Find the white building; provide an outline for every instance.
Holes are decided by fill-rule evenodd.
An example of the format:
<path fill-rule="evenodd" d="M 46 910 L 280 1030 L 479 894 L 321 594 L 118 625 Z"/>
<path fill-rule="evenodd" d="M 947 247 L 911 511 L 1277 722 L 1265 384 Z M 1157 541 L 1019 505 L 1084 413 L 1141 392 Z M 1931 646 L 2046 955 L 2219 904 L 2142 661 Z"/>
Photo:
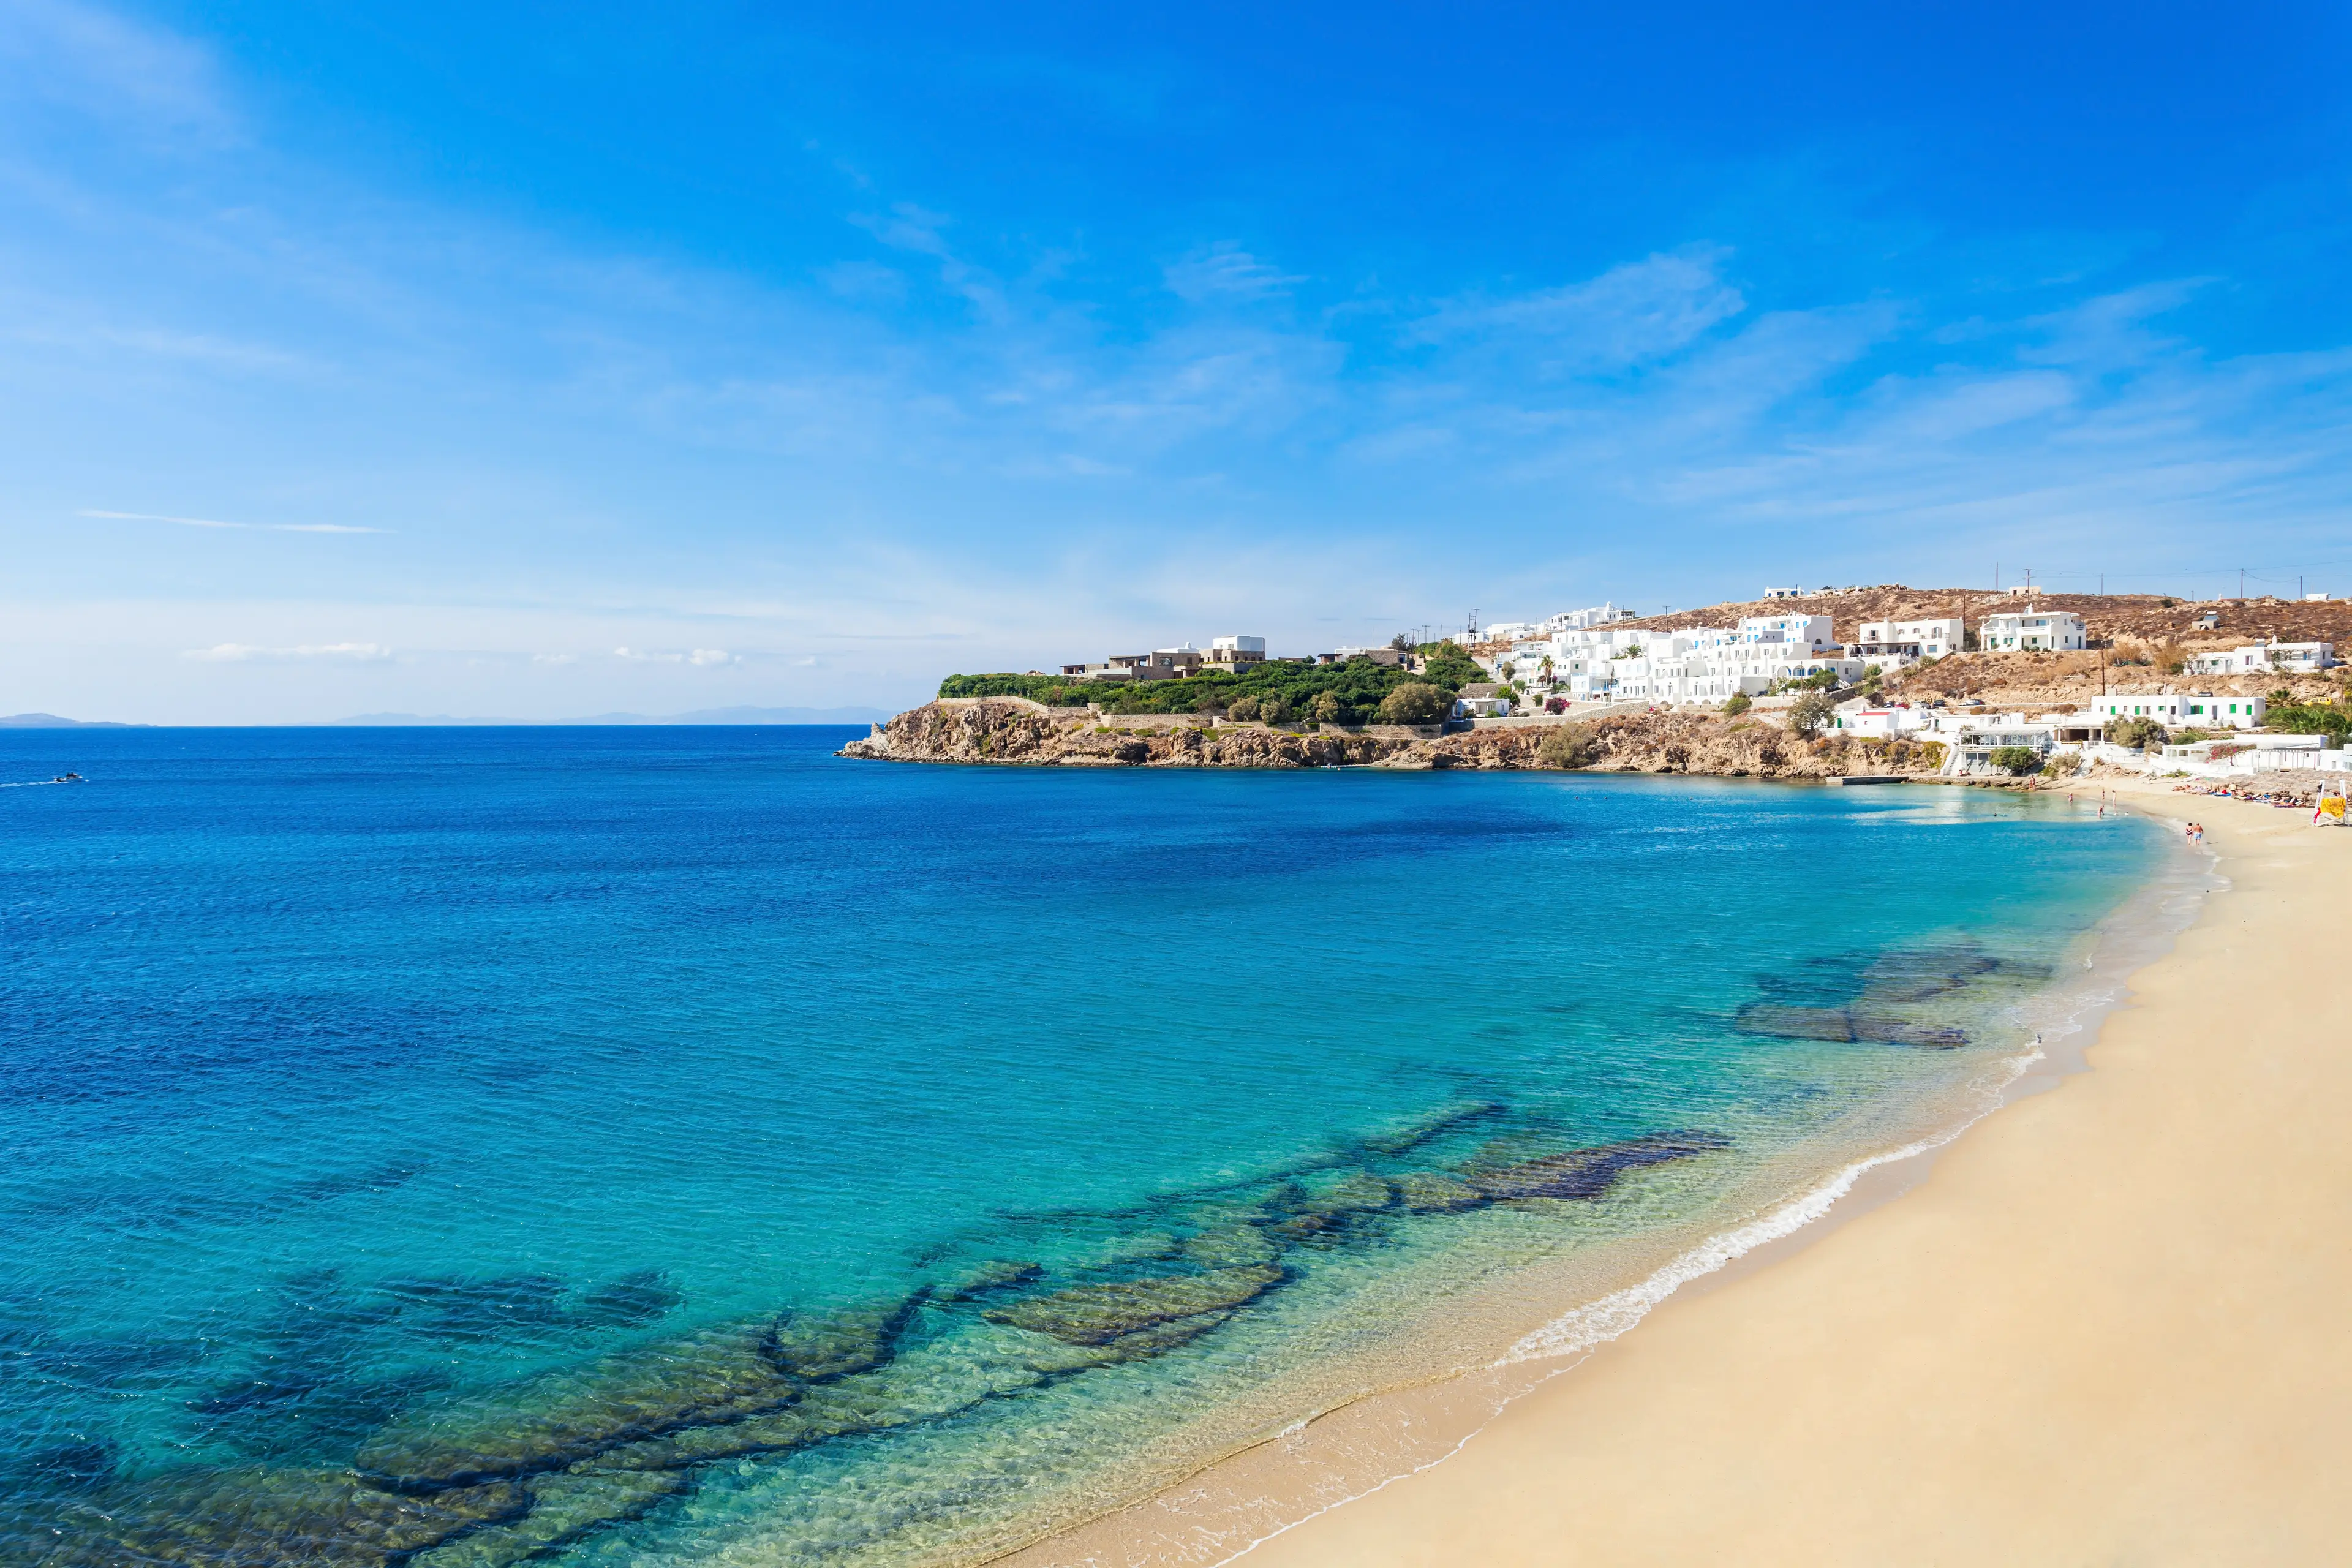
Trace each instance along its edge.
<path fill-rule="evenodd" d="M 1599 605 L 1575 611 L 1562 612 L 1547 618 L 1535 631 L 1545 635 L 1563 631 L 1580 630 L 1603 626 L 1616 621 L 1633 617 L 1634 611 L 1618 607 L 1611 601 Z"/>
<path fill-rule="evenodd" d="M 2290 672 L 2315 672 L 2333 667 L 2336 662 L 2331 642 L 2286 643 L 2273 641 L 2227 650 L 2191 655 L 2186 663 L 2189 673 L 2206 675 L 2241 674 L 2269 671 Z"/>
<path fill-rule="evenodd" d="M 1883 709 L 1865 708 L 1835 713 L 1831 727 L 1864 739 L 1889 739 L 1937 731 L 1937 710 L 1899 706 Z"/>
<path fill-rule="evenodd" d="M 2030 604 L 2024 611 L 2000 612 L 1986 616 L 1979 624 L 1979 647 L 1987 651 L 2079 650 L 2086 646 L 2084 621 L 2081 616 L 2071 612 L 2044 611 Z"/>
<path fill-rule="evenodd" d="M 1962 649 L 1966 638 L 1963 618 L 1956 617 L 1899 619 L 1862 622 L 1849 652 L 1872 662 L 1901 664 L 1926 658 L 1940 658 Z"/>
<path fill-rule="evenodd" d="M 1214 637 L 1204 662 L 1212 666 L 1231 667 L 1261 662 L 1265 659 L 1265 642 L 1264 637 L 1250 636 Z"/>
<path fill-rule="evenodd" d="M 2210 693 L 2163 694 L 2143 693 L 2113 693 L 2094 700 L 2091 710 L 2110 726 L 2117 720 L 2148 718 L 2168 728 L 2256 730 L 2263 726 L 2266 713 L 2266 700 L 2261 697 L 2216 697 Z"/>

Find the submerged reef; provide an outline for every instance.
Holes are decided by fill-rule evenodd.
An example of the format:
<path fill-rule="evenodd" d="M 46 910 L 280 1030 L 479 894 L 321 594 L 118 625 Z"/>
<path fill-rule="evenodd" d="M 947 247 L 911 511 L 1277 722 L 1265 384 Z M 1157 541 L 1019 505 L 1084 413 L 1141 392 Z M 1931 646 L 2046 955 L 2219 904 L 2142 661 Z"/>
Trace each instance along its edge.
<path fill-rule="evenodd" d="M 1742 1032 L 1759 1036 L 1843 1043 L 1878 1042 L 1929 1049 L 1948 1049 L 1970 1043 L 1963 1029 L 1919 1014 L 1920 1004 L 1969 997 L 1996 982 L 2011 985 L 2047 981 L 2049 966 L 1998 958 L 1968 944 L 1951 944 L 1883 954 L 1853 964 L 1849 973 L 1826 982 L 1841 994 L 1832 1000 L 1782 1000 L 1792 987 L 1786 976 L 1764 976 L 1759 981 L 1768 996 L 1740 1008 L 1736 1020 Z"/>
<path fill-rule="evenodd" d="M 1170 1194 L 1131 1212 L 1008 1217 L 995 1242 L 1034 1230 L 1036 1256 L 942 1252 L 919 1288 L 889 1299 L 756 1315 L 657 1337 L 508 1384 L 452 1394 L 429 1383 L 411 1386 L 404 1408 L 356 1438 L 347 1465 L 243 1464 L 121 1478 L 100 1457 L 72 1469 L 73 1485 L 0 1509 L 0 1563 L 74 1568 L 143 1563 L 200 1568 L 506 1568 L 656 1508 L 692 1488 L 697 1467 L 933 1420 L 1055 1381 L 1171 1353 L 1249 1311 L 1297 1278 L 1317 1252 L 1380 1244 L 1389 1227 L 1496 1205 L 1599 1201 L 1627 1173 L 1728 1147 L 1721 1133 L 1681 1130 L 1567 1148 L 1555 1127 L 1523 1119 L 1504 1144 L 1522 1155 L 1508 1163 L 1468 1152 L 1465 1141 L 1510 1113 L 1499 1101 L 1469 1099 L 1442 1106 L 1296 1167 L 1233 1187 Z M 382 1283 L 355 1319 L 422 1311 L 432 1330 L 497 1310 L 523 1336 L 595 1315 L 618 1325 L 667 1315 L 678 1299 L 656 1275 L 630 1276 L 566 1307 L 561 1282 L 531 1275 L 488 1281 L 402 1279 Z M 281 1393 L 259 1382 L 208 1402 L 266 1409 Z M 311 1279 L 301 1286 L 314 1300 L 352 1301 Z"/>

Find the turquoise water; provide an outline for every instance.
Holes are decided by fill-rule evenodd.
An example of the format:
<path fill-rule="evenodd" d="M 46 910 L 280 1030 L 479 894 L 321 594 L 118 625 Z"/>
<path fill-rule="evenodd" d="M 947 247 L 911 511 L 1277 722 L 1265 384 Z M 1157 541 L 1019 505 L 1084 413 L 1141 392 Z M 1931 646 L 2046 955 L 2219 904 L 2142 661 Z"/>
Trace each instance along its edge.
<path fill-rule="evenodd" d="M 0 732 L 0 779 L 82 772 L 88 784 L 0 790 L 0 1562 L 419 1563 L 905 1562 L 964 1558 L 1112 1503 L 1366 1377 L 1486 1352 L 1484 1321 L 1404 1347 L 1392 1331 L 1453 1293 L 1560 1258 L 1634 1258 L 1948 1113 L 2029 1031 L 2034 1000 L 2157 864 L 2156 830 L 2043 798 L 1553 774 L 927 769 L 835 760 L 844 730 Z"/>

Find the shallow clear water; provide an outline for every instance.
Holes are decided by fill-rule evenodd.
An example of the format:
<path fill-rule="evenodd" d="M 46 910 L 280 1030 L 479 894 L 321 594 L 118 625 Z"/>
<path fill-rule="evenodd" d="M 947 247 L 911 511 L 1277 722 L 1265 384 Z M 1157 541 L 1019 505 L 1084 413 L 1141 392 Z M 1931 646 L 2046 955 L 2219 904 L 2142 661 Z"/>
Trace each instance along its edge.
<path fill-rule="evenodd" d="M 2157 832 L 2140 821 L 1986 793 L 1517 773 L 1120 772 L 903 767 L 833 759 L 845 730 L 0 732 L 0 781 L 79 769 L 90 782 L 0 793 L 0 1561 L 242 1561 L 508 1563 L 539 1548 L 565 1562 L 897 1562 L 971 1554 L 1105 1504 L 1349 1389 L 1482 1348 L 1484 1329 L 1390 1343 L 1451 1291 L 1565 1257 L 1614 1268 L 1933 1119 L 2017 1040 L 2032 994 L 2156 864 Z M 1139 1280 L 1209 1289 L 1093 1342 L 1055 1292 Z M 1690 1136 L 1548 1197 L 1510 1186 L 1525 1161 L 1668 1132 Z M 711 1358 L 744 1353 L 779 1379 L 755 1412 L 677 1394 Z M 382 1524 L 392 1493 L 325 1479 L 357 1461 L 373 1479 L 467 1517 Z M 1769 1023 L 1848 1006 L 1885 1038 L 1790 1038 Z M 464 1478 L 430 1458 L 486 1428 L 499 1462 Z M 1432 1175 L 1487 1184 L 1461 1209 L 1411 1205 Z M 794 1363 L 794 1333 L 839 1353 Z"/>

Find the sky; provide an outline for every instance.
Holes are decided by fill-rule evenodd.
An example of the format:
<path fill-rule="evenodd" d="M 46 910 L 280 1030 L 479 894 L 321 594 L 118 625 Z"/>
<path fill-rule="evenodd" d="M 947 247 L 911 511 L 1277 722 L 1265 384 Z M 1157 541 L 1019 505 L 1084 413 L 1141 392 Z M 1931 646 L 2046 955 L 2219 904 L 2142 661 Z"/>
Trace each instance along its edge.
<path fill-rule="evenodd" d="M 945 673 L 1035 668 L 1246 632 L 1289 654 L 1600 603 L 1686 607 L 1795 584 L 2037 582 L 2070 591 L 2352 593 L 2352 22 L 2341 6 L 2263 4 L 1571 5 L 635 5 L 0 2 L 0 710 L 184 724 L 299 722 L 377 710 L 520 716 L 920 701 Z"/>

